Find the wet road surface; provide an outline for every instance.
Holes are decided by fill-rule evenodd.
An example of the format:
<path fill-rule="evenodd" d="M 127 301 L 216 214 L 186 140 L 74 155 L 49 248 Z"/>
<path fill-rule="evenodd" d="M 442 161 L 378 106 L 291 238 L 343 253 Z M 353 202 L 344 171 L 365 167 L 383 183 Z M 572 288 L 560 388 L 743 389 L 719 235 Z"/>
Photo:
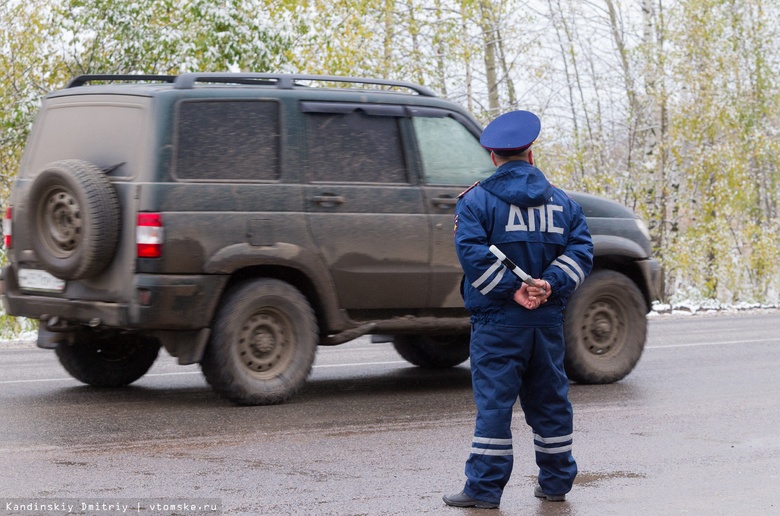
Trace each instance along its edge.
<path fill-rule="evenodd" d="M 571 398 L 575 411 L 575 455 L 581 472 L 565 503 L 550 503 L 532 497 L 535 472 L 531 437 L 518 406 L 513 423 L 515 470 L 497 512 L 444 507 L 441 494 L 459 491 L 473 431 L 474 409 L 468 365 L 433 373 L 409 366 L 387 344 L 372 344 L 366 339 L 320 351 L 312 376 L 302 393 L 282 406 L 238 407 L 215 397 L 195 366 L 180 367 L 164 352 L 149 374 L 127 389 L 97 390 L 70 379 L 50 351 L 22 347 L 0 351 L 0 514 L 7 514 L 6 501 L 14 500 L 219 500 L 224 514 L 400 515 L 423 514 L 463 515 L 480 514 L 591 515 L 668 514 L 749 515 L 780 514 L 780 312 L 652 318 L 648 346 L 636 370 L 618 384 L 602 386 L 571 385 Z"/>

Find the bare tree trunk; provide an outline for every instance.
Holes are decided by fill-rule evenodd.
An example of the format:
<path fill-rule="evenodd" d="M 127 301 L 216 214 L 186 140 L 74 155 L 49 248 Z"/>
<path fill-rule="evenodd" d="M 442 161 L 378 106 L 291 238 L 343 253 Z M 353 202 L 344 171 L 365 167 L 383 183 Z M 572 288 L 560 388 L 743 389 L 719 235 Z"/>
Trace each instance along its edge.
<path fill-rule="evenodd" d="M 606 0 L 609 15 L 611 32 L 615 44 L 617 48 L 623 72 L 626 91 L 628 97 L 630 113 L 631 117 L 639 115 L 641 110 L 638 102 L 625 43 L 623 39 L 622 31 L 618 23 L 617 14 L 615 9 L 613 0 Z M 644 0 L 645 5 L 651 0 Z M 647 30 L 647 23 L 645 27 Z"/>
<path fill-rule="evenodd" d="M 493 6 L 491 0 L 479 0 L 480 11 L 479 22 L 483 33 L 484 43 L 484 61 L 485 63 L 489 110 L 492 116 L 496 116 L 500 109 L 500 102 L 497 73 L 497 36 L 492 14 Z"/>
<path fill-rule="evenodd" d="M 463 43 L 464 52 L 463 58 L 465 66 L 465 75 L 467 99 L 467 108 L 470 112 L 474 113 L 473 73 L 472 75 L 471 63 L 472 59 L 471 52 L 471 46 L 468 37 L 468 16 L 466 2 L 461 0 L 460 7 L 462 35 L 465 40 Z"/>
<path fill-rule="evenodd" d="M 641 141 L 646 130 L 646 118 L 641 106 L 636 89 L 632 70 L 624 37 L 624 31 L 613 0 L 605 0 L 609 18 L 610 30 L 618 55 L 624 81 L 624 86 L 629 110 L 626 123 L 629 131 L 628 138 L 626 168 L 631 176 L 635 167 L 634 161 L 635 149 L 640 149 L 644 146 Z M 647 37 L 647 23 L 645 23 L 645 37 Z M 645 153 L 649 154 L 653 151 L 649 149 Z M 642 0 L 646 3 L 650 0 Z M 647 80 L 652 81 L 652 77 Z"/>
<path fill-rule="evenodd" d="M 508 101 L 510 107 L 515 108 L 517 104 L 516 94 L 513 80 L 507 62 L 504 49 L 504 40 L 501 34 L 501 30 L 497 27 L 496 31 L 497 37 L 498 49 L 503 76 L 502 81 L 506 83 L 507 87 Z"/>
<path fill-rule="evenodd" d="M 561 14 L 561 21 L 566 37 L 566 54 L 569 56 L 574 74 L 574 79 L 580 102 L 583 107 L 582 111 L 588 136 L 590 142 L 594 142 L 595 140 L 592 128 L 589 112 L 586 106 L 588 105 L 583 90 L 581 76 L 579 68 L 575 46 L 575 37 L 570 28 L 564 15 Z M 558 0 L 559 11 L 563 14 L 563 9 L 560 5 L 560 0 Z M 564 54 L 564 59 L 567 57 Z"/>
<path fill-rule="evenodd" d="M 441 4 L 441 0 L 435 0 L 434 4 L 436 20 L 436 24 L 433 43 L 434 50 L 436 54 L 437 71 L 438 79 L 438 86 L 439 90 L 444 97 L 447 97 L 446 67 L 445 64 L 445 54 L 446 50 L 442 34 L 445 25 L 443 17 L 443 13 Z"/>
<path fill-rule="evenodd" d="M 647 200 L 649 207 L 651 228 L 657 248 L 661 251 L 671 245 L 677 231 L 676 216 L 677 187 L 669 176 L 668 165 L 668 148 L 664 144 L 668 128 L 667 100 L 668 96 L 664 79 L 665 57 L 664 49 L 665 37 L 664 14 L 662 0 L 642 0 L 643 26 L 643 73 L 645 84 L 646 105 L 642 114 L 647 127 L 642 136 L 642 143 L 645 158 L 652 158 L 655 166 L 650 179 L 650 194 Z M 631 109 L 643 109 L 635 91 Z M 666 298 L 668 285 L 664 284 L 661 290 L 662 296 Z"/>
<path fill-rule="evenodd" d="M 408 6 L 409 18 L 409 30 L 412 40 L 412 54 L 413 62 L 416 63 L 415 69 L 416 81 L 422 85 L 425 81 L 423 74 L 423 58 L 419 43 L 420 35 L 420 28 L 417 20 L 415 16 L 416 9 L 414 4 L 414 0 L 409 0 Z"/>
<path fill-rule="evenodd" d="M 579 123 L 574 96 L 574 89 L 573 84 L 570 78 L 569 63 L 567 56 L 567 52 L 563 37 L 562 37 L 558 23 L 554 23 L 562 58 L 566 79 L 566 83 L 568 94 L 574 132 L 574 137 L 575 153 L 579 153 L 581 147 Z M 548 0 L 549 11 L 552 18 L 556 12 L 561 12 L 561 7 L 559 1 L 557 8 L 553 6 L 552 0 Z M 585 179 L 585 171 L 582 160 L 579 160 L 577 164 L 581 179 Z"/>
<path fill-rule="evenodd" d="M 389 77 L 391 73 L 391 69 L 394 32 L 394 22 L 395 0 L 385 0 L 384 19 L 385 28 L 384 47 L 384 59 L 382 67 L 383 71 L 385 77 Z"/>

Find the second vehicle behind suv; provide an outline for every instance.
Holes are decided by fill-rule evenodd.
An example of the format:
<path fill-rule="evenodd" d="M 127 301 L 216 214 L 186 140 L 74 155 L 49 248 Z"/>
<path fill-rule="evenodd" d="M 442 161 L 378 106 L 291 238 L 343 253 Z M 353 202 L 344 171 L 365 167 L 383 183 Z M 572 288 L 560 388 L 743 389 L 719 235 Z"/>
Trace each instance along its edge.
<path fill-rule="evenodd" d="M 83 382 L 98 386 L 124 386 L 146 374 L 162 346 L 182 364 L 200 363 L 206 379 L 220 395 L 240 404 L 271 404 L 288 399 L 306 383 L 318 345 L 336 345 L 370 333 L 375 341 L 390 341 L 404 358 L 420 367 L 451 367 L 468 359 L 469 323 L 459 291 L 462 272 L 453 248 L 453 212 L 460 191 L 494 172 L 488 155 L 478 142 L 481 127 L 467 111 L 414 84 L 369 79 L 279 74 L 187 74 L 176 76 L 83 76 L 46 97 L 30 135 L 5 216 L 5 238 L 9 261 L 2 274 L 2 299 L 7 313 L 40 320 L 38 346 L 54 349 L 67 372 Z M 571 298 L 566 311 L 567 372 L 575 382 L 612 383 L 629 374 L 641 356 L 646 336 L 646 315 L 656 297 L 659 272 L 644 225 L 624 206 L 594 196 L 571 193 L 584 209 L 595 245 L 595 270 Z"/>

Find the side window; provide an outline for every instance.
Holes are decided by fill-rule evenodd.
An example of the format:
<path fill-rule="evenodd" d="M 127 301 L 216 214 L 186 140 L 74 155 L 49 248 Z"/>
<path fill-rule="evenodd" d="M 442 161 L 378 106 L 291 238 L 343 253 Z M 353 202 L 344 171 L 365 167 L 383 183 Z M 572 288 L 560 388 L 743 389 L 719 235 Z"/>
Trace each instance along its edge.
<path fill-rule="evenodd" d="M 491 175 L 495 170 L 490 159 L 490 154 L 480 144 L 477 138 L 457 120 L 449 117 L 434 118 L 424 117 L 413 117 L 413 123 L 421 157 L 425 184 L 434 185 L 451 185 L 466 186 Z"/>
<path fill-rule="evenodd" d="M 279 178 L 279 148 L 280 144 L 279 105 L 272 101 L 218 101 L 186 101 L 179 103 L 175 155 L 176 177 L 186 180 L 223 180 L 244 181 L 275 180 Z"/>
<path fill-rule="evenodd" d="M 307 173 L 309 182 L 342 182 L 407 183 L 408 177 L 404 157 L 398 118 L 391 116 L 370 116 L 359 110 L 346 113 L 324 113 L 314 112 L 306 113 L 306 141 L 308 152 Z"/>

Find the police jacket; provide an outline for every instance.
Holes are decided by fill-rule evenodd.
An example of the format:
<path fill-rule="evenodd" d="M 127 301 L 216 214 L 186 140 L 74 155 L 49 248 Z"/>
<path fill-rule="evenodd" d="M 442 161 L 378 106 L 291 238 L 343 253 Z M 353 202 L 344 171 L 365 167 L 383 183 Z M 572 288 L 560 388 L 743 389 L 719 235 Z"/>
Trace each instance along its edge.
<path fill-rule="evenodd" d="M 456 207 L 455 224 L 455 239 L 456 251 L 464 272 L 463 293 L 466 308 L 472 315 L 472 322 L 484 322 L 507 326 L 549 326 L 562 324 L 566 300 L 584 280 L 592 269 L 593 245 L 584 215 L 580 206 L 563 191 L 553 186 L 539 169 L 524 161 L 510 161 L 500 166 L 494 174 L 462 194 Z M 527 310 L 513 300 L 513 295 L 521 287 L 521 280 L 490 252 L 489 245 L 495 245 L 510 259 L 532 277 L 549 281 L 553 294 L 537 310 Z"/>

